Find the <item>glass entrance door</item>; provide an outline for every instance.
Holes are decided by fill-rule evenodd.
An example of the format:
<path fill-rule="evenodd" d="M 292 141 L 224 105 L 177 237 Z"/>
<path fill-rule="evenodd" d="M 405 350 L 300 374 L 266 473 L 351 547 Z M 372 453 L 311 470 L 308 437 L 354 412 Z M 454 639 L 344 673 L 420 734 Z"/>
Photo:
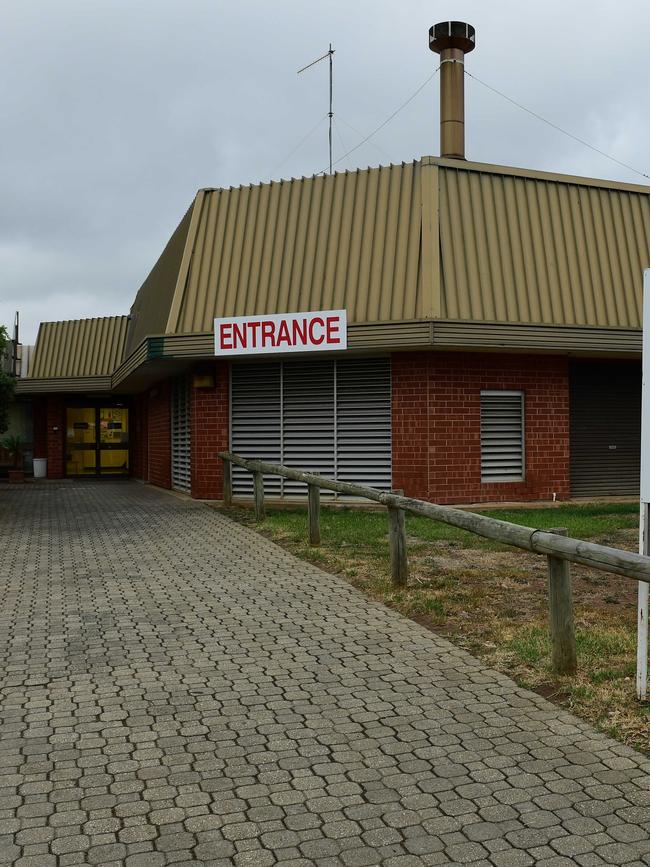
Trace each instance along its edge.
<path fill-rule="evenodd" d="M 97 468 L 96 439 L 96 409 L 92 407 L 69 407 L 67 411 L 66 434 L 66 476 L 91 476 L 96 475 Z"/>
<path fill-rule="evenodd" d="M 128 407 L 98 407 L 68 407 L 66 413 L 66 475 L 80 477 L 99 476 L 127 476 L 129 468 L 129 426 Z"/>
<path fill-rule="evenodd" d="M 127 475 L 129 466 L 128 431 L 128 409 L 123 407 L 99 408 L 99 466 L 101 475 Z"/>

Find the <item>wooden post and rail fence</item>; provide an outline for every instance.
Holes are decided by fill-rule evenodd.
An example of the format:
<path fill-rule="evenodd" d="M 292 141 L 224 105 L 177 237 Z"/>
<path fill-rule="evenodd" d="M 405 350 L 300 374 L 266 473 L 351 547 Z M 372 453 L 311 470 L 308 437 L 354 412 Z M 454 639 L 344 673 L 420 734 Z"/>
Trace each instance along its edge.
<path fill-rule="evenodd" d="M 405 521 L 405 513 L 429 518 L 489 539 L 547 557 L 549 585 L 549 613 L 553 671 L 557 674 L 574 674 L 577 668 L 577 659 L 571 584 L 570 562 L 640 581 L 650 583 L 650 557 L 568 537 L 566 529 L 541 530 L 512 523 L 482 515 L 403 496 L 401 492 L 383 492 L 368 486 L 329 479 L 316 474 L 248 458 L 222 451 L 218 456 L 224 461 L 224 501 L 226 506 L 232 505 L 232 466 L 238 466 L 253 473 L 256 521 L 263 521 L 265 513 L 263 475 L 274 475 L 306 484 L 308 492 L 309 543 L 315 546 L 320 545 L 320 490 L 324 489 L 346 496 L 367 499 L 387 507 L 390 556 L 392 581 L 397 586 L 406 586 L 408 579 L 408 566 Z"/>

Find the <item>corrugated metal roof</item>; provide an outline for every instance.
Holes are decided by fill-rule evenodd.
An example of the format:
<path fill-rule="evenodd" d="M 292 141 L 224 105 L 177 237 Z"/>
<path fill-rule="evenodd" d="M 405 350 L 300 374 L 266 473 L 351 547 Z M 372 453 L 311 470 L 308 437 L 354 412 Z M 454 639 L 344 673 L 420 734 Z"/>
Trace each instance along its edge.
<path fill-rule="evenodd" d="M 33 378 L 27 377 L 16 380 L 16 394 L 25 395 L 56 393 L 90 393 L 94 394 L 111 393 L 112 389 L 112 381 L 111 376 L 73 376 L 69 377 L 57 377 Z"/>
<path fill-rule="evenodd" d="M 442 319 L 539 324 L 640 327 L 643 268 L 650 266 L 650 188 L 481 166 L 444 163 L 440 170 L 440 229 L 442 294 L 441 315 Z"/>
<path fill-rule="evenodd" d="M 447 322 L 455 328 L 453 340 L 462 340 L 461 326 L 563 326 L 593 328 L 640 329 L 643 267 L 650 267 L 650 187 L 632 185 L 429 157 L 409 163 L 238 188 L 200 191 L 135 298 L 127 336 L 127 317 L 42 324 L 29 376 L 35 378 L 109 374 L 150 335 L 209 334 L 214 317 L 346 308 L 351 325 L 390 325 L 390 333 L 401 334 L 399 323 L 423 321 Z"/>
<path fill-rule="evenodd" d="M 412 163 L 225 190 L 204 190 L 198 194 L 166 327 L 168 333 L 208 331 L 214 317 L 346 307 L 351 323 L 378 323 L 430 318 L 457 321 L 607 327 L 640 327 L 642 269 L 650 265 L 650 187 L 426 157 Z"/>
<path fill-rule="evenodd" d="M 127 358 L 147 336 L 163 333 L 166 327 L 182 263 L 184 253 L 187 247 L 187 238 L 191 225 L 194 208 L 192 204 L 169 240 L 159 258 L 138 292 L 131 308 L 125 353 Z"/>
<path fill-rule="evenodd" d="M 108 376 L 113 372 L 123 358 L 128 321 L 127 315 L 86 319 L 41 323 L 27 379 L 70 377 Z"/>
<path fill-rule="evenodd" d="M 422 223 L 422 166 L 414 163 L 224 190 L 205 190 L 196 198 L 196 232 L 188 239 L 192 254 L 185 257 L 187 273 L 180 276 L 167 325 L 167 333 L 211 330 L 215 316 L 322 309 L 347 308 L 349 321 L 362 322 L 425 318 L 433 315 L 432 286 L 425 290 L 420 252 Z"/>

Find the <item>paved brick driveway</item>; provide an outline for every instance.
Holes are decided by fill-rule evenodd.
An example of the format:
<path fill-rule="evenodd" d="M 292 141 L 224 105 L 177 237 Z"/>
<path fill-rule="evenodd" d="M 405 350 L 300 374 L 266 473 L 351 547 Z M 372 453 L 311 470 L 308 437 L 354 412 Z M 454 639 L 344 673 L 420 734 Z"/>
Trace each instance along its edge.
<path fill-rule="evenodd" d="M 40 867 L 72 865 L 326 865 L 403 867 L 432 864 L 547 865 L 650 864 L 650 763 L 500 676 L 445 641 L 364 598 L 342 582 L 302 562 L 204 506 L 132 483 L 86 483 L 0 488 L 0 652 L 1 656 L 0 864 Z"/>

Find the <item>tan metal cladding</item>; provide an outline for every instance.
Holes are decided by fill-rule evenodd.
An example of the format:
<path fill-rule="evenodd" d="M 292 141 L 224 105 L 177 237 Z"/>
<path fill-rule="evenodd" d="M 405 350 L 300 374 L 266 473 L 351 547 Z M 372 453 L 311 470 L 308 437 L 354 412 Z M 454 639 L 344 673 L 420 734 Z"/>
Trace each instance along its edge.
<path fill-rule="evenodd" d="M 30 378 L 105 376 L 110 375 L 121 361 L 123 356 L 128 322 L 128 316 L 98 318 L 41 323 L 28 374 Z"/>
<path fill-rule="evenodd" d="M 640 328 L 643 268 L 650 267 L 650 189 L 571 178 L 474 167 L 470 164 L 440 169 L 440 225 L 442 300 L 441 314 L 443 319 L 492 322 Z"/>
<path fill-rule="evenodd" d="M 650 187 L 465 162 L 461 160 L 426 157 L 410 163 L 237 188 L 200 191 L 138 293 L 131 310 L 126 347 L 127 316 L 42 324 L 29 374 L 32 378 L 103 375 L 112 373 L 125 358 L 133 358 L 147 335 L 210 334 L 214 317 L 346 308 L 351 326 L 391 326 L 381 344 L 410 345 L 430 340 L 429 332 L 402 334 L 401 324 L 419 322 L 451 323 L 450 329 L 435 332 L 441 340 L 473 342 L 477 325 L 489 325 L 488 343 L 508 344 L 507 334 L 495 335 L 494 327 L 543 326 L 617 329 L 611 348 L 632 349 L 625 330 L 641 328 L 642 270 L 650 265 Z M 538 338 L 555 348 L 559 334 Z"/>
<path fill-rule="evenodd" d="M 352 323 L 424 318 L 431 313 L 431 291 L 423 292 L 420 256 L 422 215 L 421 164 L 415 163 L 232 189 L 207 191 L 194 203 L 199 214 L 186 277 L 179 281 L 167 326 L 167 332 L 187 332 L 211 330 L 214 316 L 345 308 Z"/>
<path fill-rule="evenodd" d="M 543 325 L 640 328 L 642 269 L 650 266 L 650 188 L 437 158 L 426 157 L 414 163 L 226 190 L 204 190 L 197 196 L 185 253 L 167 323 L 168 334 L 211 330 L 213 317 L 346 307 L 350 323 L 377 323 L 427 319 Z"/>

